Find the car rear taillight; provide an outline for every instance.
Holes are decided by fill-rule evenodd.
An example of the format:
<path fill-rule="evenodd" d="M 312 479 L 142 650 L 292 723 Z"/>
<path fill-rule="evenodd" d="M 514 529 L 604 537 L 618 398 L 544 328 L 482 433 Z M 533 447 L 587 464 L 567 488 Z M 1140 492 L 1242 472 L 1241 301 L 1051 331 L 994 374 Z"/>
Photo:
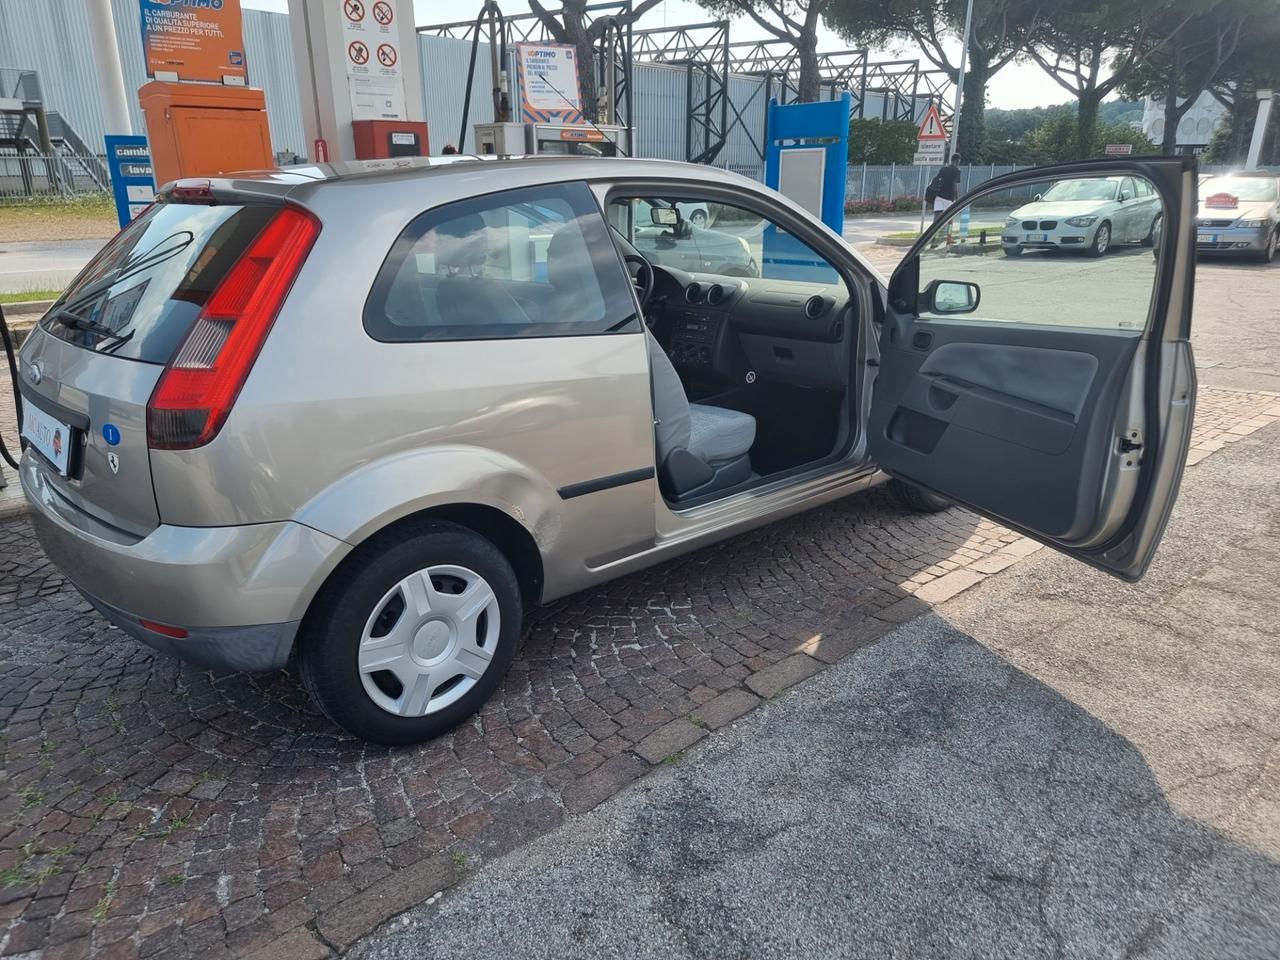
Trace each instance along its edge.
<path fill-rule="evenodd" d="M 148 446 L 157 449 L 191 449 L 211 442 L 225 422 L 274 321 L 321 227 L 313 215 L 293 207 L 284 207 L 266 225 L 217 286 L 156 385 L 147 409 Z"/>

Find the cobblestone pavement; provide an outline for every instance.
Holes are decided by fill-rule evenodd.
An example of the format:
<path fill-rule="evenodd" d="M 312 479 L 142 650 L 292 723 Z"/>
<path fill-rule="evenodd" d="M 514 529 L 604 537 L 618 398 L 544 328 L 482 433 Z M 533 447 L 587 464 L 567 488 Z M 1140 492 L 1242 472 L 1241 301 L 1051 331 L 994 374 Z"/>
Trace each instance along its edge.
<path fill-rule="evenodd" d="M 399 750 L 371 747 L 341 736 L 317 715 L 290 674 L 248 676 L 203 671 L 158 656 L 116 632 L 84 604 L 41 554 L 25 518 L 0 522 L 0 956 L 105 957 L 329 956 L 398 911 L 430 897 L 471 868 L 601 802 L 643 773 L 782 690 L 878 638 L 895 624 L 1015 563 L 1039 546 L 960 510 L 928 517 L 903 513 L 878 490 L 788 520 L 559 602 L 534 617 L 524 649 L 500 691 L 475 721 L 430 744 Z M 1201 386 L 1191 463 L 1280 417 L 1280 394 Z M 13 436 L 6 389 L 0 382 L 0 429 Z"/>

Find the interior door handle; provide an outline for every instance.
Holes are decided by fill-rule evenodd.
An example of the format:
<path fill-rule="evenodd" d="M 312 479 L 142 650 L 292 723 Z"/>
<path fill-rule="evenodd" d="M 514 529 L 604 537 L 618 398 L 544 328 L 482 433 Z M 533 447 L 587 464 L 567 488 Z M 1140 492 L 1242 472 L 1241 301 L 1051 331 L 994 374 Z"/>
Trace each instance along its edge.
<path fill-rule="evenodd" d="M 912 341 L 913 348 L 920 350 L 927 350 L 932 346 L 933 334 L 927 331 L 918 331 L 913 334 Z"/>

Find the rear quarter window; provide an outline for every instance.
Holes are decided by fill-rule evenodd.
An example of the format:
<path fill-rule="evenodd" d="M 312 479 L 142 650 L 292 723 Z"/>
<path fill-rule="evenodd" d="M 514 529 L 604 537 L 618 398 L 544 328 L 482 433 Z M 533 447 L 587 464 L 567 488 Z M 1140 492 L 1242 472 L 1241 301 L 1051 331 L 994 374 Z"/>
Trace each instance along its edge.
<path fill-rule="evenodd" d="M 374 283 L 364 311 L 365 330 L 375 339 L 388 342 L 500 339 L 589 335 L 639 330 L 631 285 L 590 188 L 580 182 L 510 190 L 443 206 L 416 217 L 395 242 Z"/>
<path fill-rule="evenodd" d="M 152 363 L 167 363 L 195 320 L 206 301 L 231 266 L 271 217 L 272 207 L 160 203 L 152 207 L 118 234 L 83 270 L 42 321 L 44 328 L 56 337 L 91 350 Z"/>

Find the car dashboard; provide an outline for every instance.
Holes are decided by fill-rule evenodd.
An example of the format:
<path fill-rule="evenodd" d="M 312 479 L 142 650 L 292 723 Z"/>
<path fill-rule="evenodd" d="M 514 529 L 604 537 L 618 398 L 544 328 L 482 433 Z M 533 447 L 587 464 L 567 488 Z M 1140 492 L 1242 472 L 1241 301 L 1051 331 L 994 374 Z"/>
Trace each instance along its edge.
<path fill-rule="evenodd" d="M 849 338 L 856 327 L 855 308 L 844 285 L 687 273 L 671 267 L 654 266 L 655 282 L 649 309 L 649 322 L 682 377 L 707 390 L 765 381 L 826 390 L 844 390 L 849 381 Z"/>

